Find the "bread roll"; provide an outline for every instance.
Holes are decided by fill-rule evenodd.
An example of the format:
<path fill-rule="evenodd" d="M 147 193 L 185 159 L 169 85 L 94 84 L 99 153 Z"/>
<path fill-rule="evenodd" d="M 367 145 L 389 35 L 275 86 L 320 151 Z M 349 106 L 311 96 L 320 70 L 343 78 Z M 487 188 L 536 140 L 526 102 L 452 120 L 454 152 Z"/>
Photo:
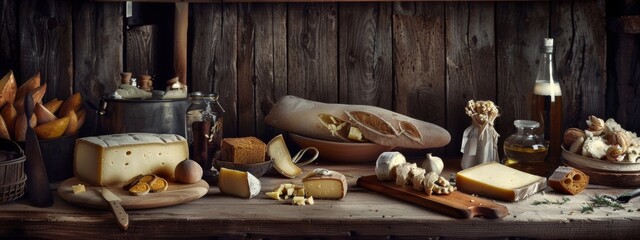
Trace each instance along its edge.
<path fill-rule="evenodd" d="M 581 192 L 585 189 L 588 184 L 589 180 L 589 176 L 577 169 L 571 167 L 559 166 L 554 172 L 548 179 L 548 185 L 553 188 L 556 192 L 568 194 L 575 195 Z"/>

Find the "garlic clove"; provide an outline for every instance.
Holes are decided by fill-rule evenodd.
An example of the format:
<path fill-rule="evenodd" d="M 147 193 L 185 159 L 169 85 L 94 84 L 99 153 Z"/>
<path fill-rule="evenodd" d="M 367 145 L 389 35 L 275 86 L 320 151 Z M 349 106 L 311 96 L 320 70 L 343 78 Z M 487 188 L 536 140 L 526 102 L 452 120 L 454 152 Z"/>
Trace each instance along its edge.
<path fill-rule="evenodd" d="M 444 163 L 440 157 L 434 156 L 430 153 L 426 154 L 426 158 L 422 164 L 421 167 L 427 171 L 425 172 L 434 172 L 438 174 L 439 176 L 442 172 L 444 167 Z"/>

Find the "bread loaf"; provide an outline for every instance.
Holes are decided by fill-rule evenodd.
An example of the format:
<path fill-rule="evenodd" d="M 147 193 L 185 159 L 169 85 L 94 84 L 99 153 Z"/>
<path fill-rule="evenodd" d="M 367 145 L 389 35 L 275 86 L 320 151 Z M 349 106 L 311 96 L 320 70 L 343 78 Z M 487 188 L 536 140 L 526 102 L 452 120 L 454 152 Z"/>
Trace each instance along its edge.
<path fill-rule="evenodd" d="M 252 137 L 245 137 L 241 138 L 226 138 L 222 140 L 221 147 L 222 160 L 231 162 L 239 164 L 243 164 L 260 163 L 265 161 L 266 148 L 266 144 L 259 139 Z"/>
<path fill-rule="evenodd" d="M 280 129 L 313 138 L 331 141 L 349 141 L 348 134 L 351 127 L 357 127 L 365 138 L 370 141 L 385 146 L 393 146 L 418 149 L 440 147 L 449 143 L 451 137 L 448 131 L 437 125 L 419 120 L 385 109 L 373 106 L 323 103 L 303 99 L 289 95 L 282 98 L 274 105 L 265 119 L 265 123 Z"/>
<path fill-rule="evenodd" d="M 589 180 L 589 176 L 577 169 L 571 167 L 559 166 L 554 172 L 548 179 L 548 185 L 553 188 L 556 192 L 570 194 L 575 195 L 581 192 L 585 189 L 588 184 Z"/>

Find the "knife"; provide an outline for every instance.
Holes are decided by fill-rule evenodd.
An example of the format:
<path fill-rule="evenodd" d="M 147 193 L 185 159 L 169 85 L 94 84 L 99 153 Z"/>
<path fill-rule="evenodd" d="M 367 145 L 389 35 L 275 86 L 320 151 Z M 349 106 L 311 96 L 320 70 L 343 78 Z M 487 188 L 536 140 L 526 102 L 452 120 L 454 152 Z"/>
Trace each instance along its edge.
<path fill-rule="evenodd" d="M 32 117 L 34 105 L 32 94 L 28 93 L 25 97 L 24 104 L 25 112 L 27 119 L 27 126 L 25 140 L 25 154 L 26 158 L 25 165 L 25 171 L 27 176 L 26 189 L 29 199 L 35 207 L 48 207 L 53 205 L 53 199 L 49 184 L 48 178 L 38 140 L 35 132 L 29 123 L 29 119 Z"/>
<path fill-rule="evenodd" d="M 121 229 L 124 231 L 126 231 L 128 227 L 129 223 L 128 215 L 123 208 L 120 203 L 121 199 L 109 190 L 108 188 L 102 187 L 101 191 L 102 195 L 106 201 L 108 201 L 111 211 L 116 219 L 116 221 Z"/>

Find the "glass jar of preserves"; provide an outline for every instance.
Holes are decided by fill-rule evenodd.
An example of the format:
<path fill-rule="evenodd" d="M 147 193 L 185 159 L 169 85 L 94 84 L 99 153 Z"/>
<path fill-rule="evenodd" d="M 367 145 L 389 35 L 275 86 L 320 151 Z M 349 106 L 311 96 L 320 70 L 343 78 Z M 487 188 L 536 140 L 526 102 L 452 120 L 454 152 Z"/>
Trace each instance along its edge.
<path fill-rule="evenodd" d="M 504 143 L 504 147 L 505 159 L 503 159 L 503 164 L 522 171 L 541 176 L 546 176 L 549 172 L 550 168 L 549 164 L 545 161 L 548 151 L 548 144 L 541 135 L 536 134 L 537 130 L 540 126 L 539 122 L 528 120 L 515 120 L 514 123 L 517 131 L 506 139 Z"/>
<path fill-rule="evenodd" d="M 194 92 L 189 95 L 188 100 L 190 104 L 186 112 L 186 133 L 191 159 L 199 163 L 205 171 L 211 169 L 212 165 L 212 159 L 215 153 L 219 150 L 223 135 L 223 116 L 224 110 L 218 101 L 218 94 L 210 94 L 206 95 L 199 92 Z"/>

